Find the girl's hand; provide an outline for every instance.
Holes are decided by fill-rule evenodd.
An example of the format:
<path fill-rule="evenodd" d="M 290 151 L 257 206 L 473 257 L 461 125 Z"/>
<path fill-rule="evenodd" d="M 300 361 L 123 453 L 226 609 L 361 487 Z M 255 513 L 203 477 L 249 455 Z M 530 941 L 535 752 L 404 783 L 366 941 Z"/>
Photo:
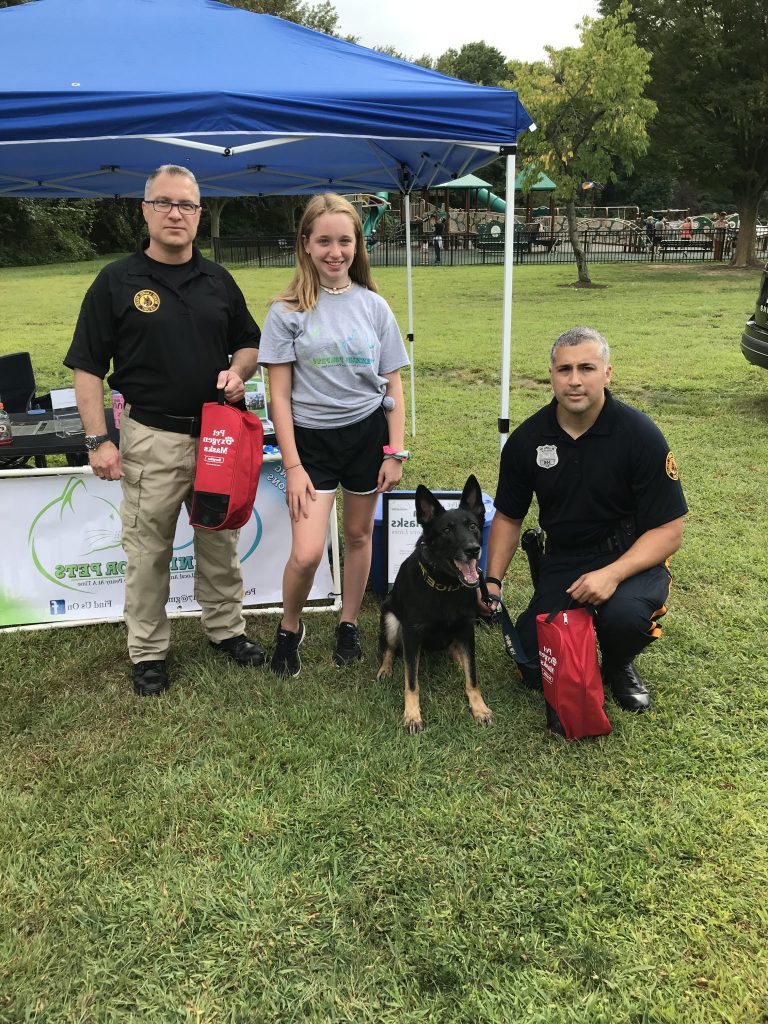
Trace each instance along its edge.
<path fill-rule="evenodd" d="M 309 500 L 316 501 L 316 492 L 309 476 L 301 464 L 286 470 L 286 501 L 291 519 L 298 522 L 301 516 L 308 517 L 309 513 Z"/>
<path fill-rule="evenodd" d="M 378 481 L 377 492 L 384 492 L 392 490 L 402 479 L 403 467 L 401 460 L 391 458 L 385 458 L 382 462 L 378 477 Z"/>

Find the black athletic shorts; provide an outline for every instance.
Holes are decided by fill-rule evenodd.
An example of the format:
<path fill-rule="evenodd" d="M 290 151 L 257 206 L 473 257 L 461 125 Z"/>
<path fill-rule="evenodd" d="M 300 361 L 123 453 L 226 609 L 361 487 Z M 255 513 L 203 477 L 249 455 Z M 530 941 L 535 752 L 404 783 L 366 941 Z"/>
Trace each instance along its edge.
<path fill-rule="evenodd" d="M 377 490 L 379 473 L 383 459 L 383 448 L 388 442 L 389 434 L 385 411 L 380 407 L 366 419 L 347 426 L 329 429 L 308 428 L 294 425 L 295 442 L 300 459 L 316 490 L 328 492 L 335 491 L 339 484 L 347 491 L 360 494 L 367 494 Z"/>

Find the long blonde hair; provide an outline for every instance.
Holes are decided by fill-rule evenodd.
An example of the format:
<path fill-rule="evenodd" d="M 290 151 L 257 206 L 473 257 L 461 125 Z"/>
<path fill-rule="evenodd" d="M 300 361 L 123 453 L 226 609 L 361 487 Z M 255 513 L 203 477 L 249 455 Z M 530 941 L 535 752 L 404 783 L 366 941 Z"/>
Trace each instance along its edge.
<path fill-rule="evenodd" d="M 313 196 L 305 208 L 299 226 L 296 241 L 296 266 L 294 276 L 284 291 L 277 295 L 273 301 L 282 302 L 300 312 L 309 311 L 317 305 L 319 291 L 319 279 L 317 271 L 304 247 L 305 240 L 311 236 L 313 223 L 322 215 L 343 213 L 350 217 L 354 226 L 355 246 L 355 255 L 349 270 L 350 279 L 357 284 L 374 292 L 378 291 L 372 277 L 360 216 L 354 206 L 343 197 L 332 193 Z"/>

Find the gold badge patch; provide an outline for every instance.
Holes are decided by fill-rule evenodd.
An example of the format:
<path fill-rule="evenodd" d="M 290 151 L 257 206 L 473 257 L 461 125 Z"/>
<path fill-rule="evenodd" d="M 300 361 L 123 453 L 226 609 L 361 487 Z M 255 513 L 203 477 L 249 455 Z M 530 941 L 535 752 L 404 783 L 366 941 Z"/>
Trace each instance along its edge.
<path fill-rule="evenodd" d="M 666 462 L 666 472 L 669 478 L 676 481 L 679 479 L 679 474 L 675 458 L 671 451 L 667 453 Z"/>
<path fill-rule="evenodd" d="M 156 292 L 148 289 L 144 289 L 136 293 L 134 297 L 134 304 L 137 309 L 144 313 L 153 313 L 160 307 L 160 299 Z"/>

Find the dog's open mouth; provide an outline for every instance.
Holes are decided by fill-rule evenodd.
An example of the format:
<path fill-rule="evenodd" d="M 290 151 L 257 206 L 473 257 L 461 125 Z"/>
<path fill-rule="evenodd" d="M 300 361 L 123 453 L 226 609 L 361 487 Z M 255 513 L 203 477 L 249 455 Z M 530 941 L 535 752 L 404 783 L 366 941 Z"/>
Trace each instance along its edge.
<path fill-rule="evenodd" d="M 479 577 L 476 558 L 465 562 L 454 560 L 454 564 L 458 571 L 462 582 L 466 587 L 475 588 L 479 586 Z"/>

